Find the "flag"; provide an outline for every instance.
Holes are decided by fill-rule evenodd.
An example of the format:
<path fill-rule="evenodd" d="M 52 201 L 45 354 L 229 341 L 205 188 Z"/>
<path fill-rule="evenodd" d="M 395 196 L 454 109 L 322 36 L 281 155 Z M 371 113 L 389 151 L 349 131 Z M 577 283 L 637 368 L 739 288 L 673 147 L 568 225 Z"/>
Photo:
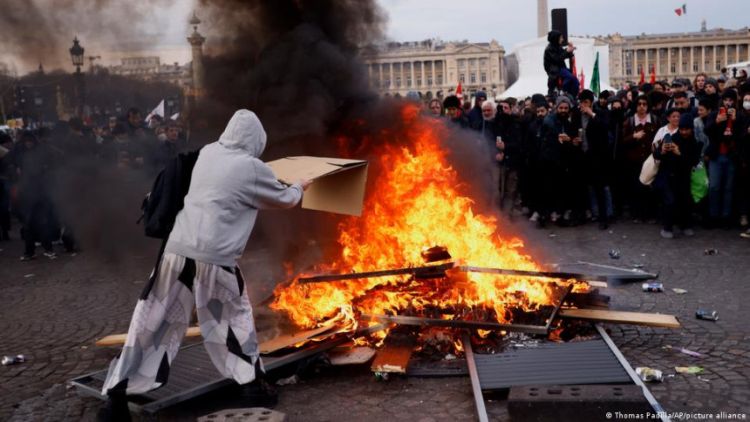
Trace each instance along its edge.
<path fill-rule="evenodd" d="M 594 94 L 594 95 L 598 97 L 601 89 L 600 84 L 599 58 L 599 53 L 597 52 L 594 66 L 591 77 L 590 89 Z"/>
<path fill-rule="evenodd" d="M 681 7 L 674 10 L 677 15 L 677 16 L 681 16 L 684 14 L 686 14 L 686 4 L 683 4 Z"/>
<path fill-rule="evenodd" d="M 579 80 L 579 93 L 583 91 L 585 86 L 585 76 L 583 70 L 581 70 Z"/>
<path fill-rule="evenodd" d="M 655 66 L 652 66 L 651 69 L 650 77 L 649 82 L 651 85 L 655 84 L 656 80 Z"/>
<path fill-rule="evenodd" d="M 460 80 L 459 82 L 456 89 L 456 95 L 458 98 L 461 105 L 463 104 L 463 99 L 462 86 Z"/>
<path fill-rule="evenodd" d="M 162 99 L 160 103 L 152 110 L 152 112 L 148 114 L 145 120 L 148 123 L 153 116 L 157 115 L 161 117 L 163 119 L 165 115 L 165 101 Z"/>
<path fill-rule="evenodd" d="M 179 118 L 180 114 L 178 111 L 177 113 L 176 113 L 171 116 L 170 115 L 170 120 L 176 121 Z"/>
<path fill-rule="evenodd" d="M 645 75 L 644 70 L 641 66 L 640 73 L 639 87 L 645 83 Z"/>
<path fill-rule="evenodd" d="M 570 61 L 570 69 L 573 76 L 577 75 L 576 65 L 575 56 L 574 56 L 569 59 Z"/>

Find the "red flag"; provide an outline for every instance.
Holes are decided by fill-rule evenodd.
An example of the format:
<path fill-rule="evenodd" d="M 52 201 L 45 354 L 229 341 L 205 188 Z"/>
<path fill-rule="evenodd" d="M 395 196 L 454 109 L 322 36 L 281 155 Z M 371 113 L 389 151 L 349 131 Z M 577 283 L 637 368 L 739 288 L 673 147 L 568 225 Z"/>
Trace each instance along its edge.
<path fill-rule="evenodd" d="M 458 98 L 461 105 L 462 105 L 463 100 L 462 87 L 460 80 L 456 89 L 456 95 Z"/>
<path fill-rule="evenodd" d="M 574 76 L 577 75 L 576 66 L 575 56 L 574 56 L 569 59 L 570 60 L 571 72 Z"/>
<path fill-rule="evenodd" d="M 682 14 L 682 8 L 678 8 L 674 10 L 677 15 L 677 16 L 681 16 Z"/>
<path fill-rule="evenodd" d="M 643 68 L 641 68 L 640 75 L 639 86 L 644 84 L 645 82 L 645 74 Z"/>
<path fill-rule="evenodd" d="M 686 4 L 683 4 L 681 7 L 674 10 L 675 12 L 678 16 L 683 16 L 681 15 L 686 14 Z"/>
<path fill-rule="evenodd" d="M 655 84 L 656 80 L 655 68 L 653 65 L 651 68 L 650 80 L 649 81 L 651 85 Z"/>
<path fill-rule="evenodd" d="M 580 80 L 579 93 L 583 91 L 585 86 L 585 75 L 583 71 L 583 69 L 580 74 Z"/>

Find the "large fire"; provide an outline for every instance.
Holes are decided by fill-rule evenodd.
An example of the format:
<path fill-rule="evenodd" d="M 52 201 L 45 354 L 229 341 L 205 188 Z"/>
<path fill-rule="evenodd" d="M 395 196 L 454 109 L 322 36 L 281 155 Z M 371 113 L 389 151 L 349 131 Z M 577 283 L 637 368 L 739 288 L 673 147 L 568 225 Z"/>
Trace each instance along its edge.
<path fill-rule="evenodd" d="M 322 271 L 360 272 L 425 265 L 422 255 L 423 249 L 438 245 L 446 247 L 454 259 L 468 265 L 526 270 L 541 270 L 531 257 L 523 253 L 523 243 L 519 238 L 504 239 L 497 232 L 497 217 L 478 214 L 457 171 L 449 165 L 441 140 L 448 136 L 448 130 L 441 124 L 418 115 L 416 106 L 404 106 L 402 113 L 406 128 L 401 135 L 410 141 L 399 146 L 386 142 L 371 165 L 379 177 L 368 192 L 362 216 L 348 218 L 339 225 L 341 252 L 336 261 L 315 269 Z M 448 276 L 435 280 L 422 280 L 408 276 L 393 276 L 377 278 L 302 284 L 297 279 L 277 288 L 272 309 L 285 311 L 295 323 L 303 327 L 313 327 L 335 317 L 342 317 L 354 324 L 358 314 L 395 314 L 437 309 L 442 311 L 442 318 L 475 318 L 480 313 L 486 320 L 507 323 L 512 322 L 511 308 L 533 311 L 542 306 L 555 304 L 557 283 L 531 278 L 474 273 L 449 272 Z"/>

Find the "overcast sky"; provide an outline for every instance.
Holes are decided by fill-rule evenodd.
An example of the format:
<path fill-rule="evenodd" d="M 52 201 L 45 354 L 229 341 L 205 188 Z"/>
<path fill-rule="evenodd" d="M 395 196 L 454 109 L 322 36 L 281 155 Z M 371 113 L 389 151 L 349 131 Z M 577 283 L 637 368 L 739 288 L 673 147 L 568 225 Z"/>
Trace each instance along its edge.
<path fill-rule="evenodd" d="M 446 40 L 468 40 L 474 42 L 486 42 L 494 38 L 508 50 L 516 43 L 536 37 L 536 0 L 433 0 L 427 1 L 407 0 L 378 0 L 389 15 L 388 36 L 397 41 L 415 41 L 436 37 Z M 750 12 L 750 0 L 697 1 L 683 0 L 548 0 L 548 8 L 567 8 L 569 33 L 573 35 L 604 35 L 617 32 L 626 35 L 649 33 L 699 31 L 702 19 L 706 19 L 708 28 L 723 28 L 737 29 L 748 25 L 748 16 Z M 687 4 L 687 14 L 680 17 L 673 11 L 683 4 Z"/>
<path fill-rule="evenodd" d="M 440 38 L 445 41 L 465 39 L 474 42 L 486 42 L 496 38 L 508 51 L 516 44 L 536 36 L 536 0 L 378 0 L 388 15 L 387 37 L 395 41 L 418 41 L 430 38 Z M 564 7 L 568 9 L 569 31 L 572 35 L 603 35 L 618 32 L 624 35 L 653 33 L 699 31 L 702 18 L 707 19 L 708 28 L 722 27 L 734 30 L 748 25 L 747 17 L 750 13 L 750 0 L 722 0 L 718 2 L 702 0 L 548 0 L 549 9 Z M 156 10 L 148 21 L 143 23 L 141 31 L 133 34 L 133 43 L 120 39 L 117 45 L 98 45 L 96 33 L 78 33 L 88 52 L 101 55 L 103 64 L 116 64 L 120 57 L 139 54 L 160 56 L 163 62 L 170 63 L 176 61 L 183 63 L 190 61 L 190 50 L 185 38 L 189 31 L 187 22 L 196 4 L 196 0 L 177 0 L 167 3 L 169 7 Z M 679 18 L 673 11 L 684 3 L 687 3 L 687 13 Z M 151 52 L 135 51 L 128 45 L 151 45 Z M 210 22 L 204 22 L 200 30 L 210 37 Z M 54 0 L 33 0 L 40 4 Z"/>

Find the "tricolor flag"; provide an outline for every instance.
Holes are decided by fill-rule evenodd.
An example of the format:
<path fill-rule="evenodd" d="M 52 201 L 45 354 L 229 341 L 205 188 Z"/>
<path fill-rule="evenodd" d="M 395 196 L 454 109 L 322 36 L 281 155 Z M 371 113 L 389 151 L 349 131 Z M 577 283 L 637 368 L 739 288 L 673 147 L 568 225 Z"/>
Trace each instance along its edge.
<path fill-rule="evenodd" d="M 677 15 L 677 16 L 681 16 L 684 14 L 686 14 L 686 4 L 683 4 L 681 7 L 674 10 Z"/>
<path fill-rule="evenodd" d="M 463 99 L 462 86 L 460 80 L 459 82 L 456 89 L 456 95 L 458 98 L 461 105 L 462 105 L 463 101 Z"/>
<path fill-rule="evenodd" d="M 649 83 L 653 85 L 656 81 L 656 77 L 655 68 L 653 65 L 651 68 L 650 78 Z"/>
<path fill-rule="evenodd" d="M 582 69 L 580 73 L 579 84 L 579 93 L 582 92 L 585 88 L 585 77 L 584 72 Z"/>

